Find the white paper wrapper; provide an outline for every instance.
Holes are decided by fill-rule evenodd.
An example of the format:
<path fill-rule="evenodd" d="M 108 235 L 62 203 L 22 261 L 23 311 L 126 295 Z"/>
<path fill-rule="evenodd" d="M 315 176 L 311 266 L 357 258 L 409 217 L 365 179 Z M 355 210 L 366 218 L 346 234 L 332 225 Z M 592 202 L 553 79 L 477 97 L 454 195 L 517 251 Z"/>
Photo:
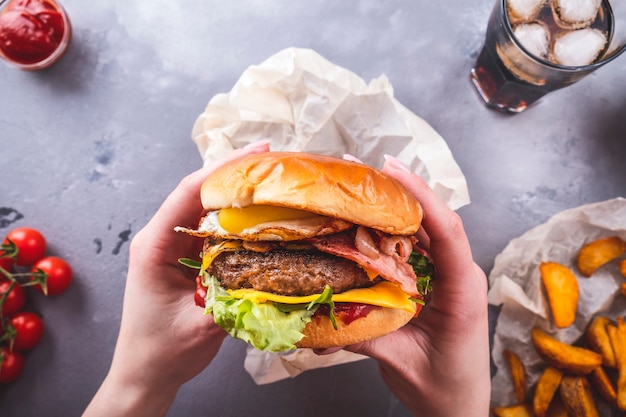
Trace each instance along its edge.
<path fill-rule="evenodd" d="M 278 53 L 259 65 L 251 66 L 245 71 L 229 93 L 215 95 L 195 123 L 191 134 L 206 164 L 218 160 L 229 151 L 263 139 L 272 140 L 272 151 L 306 151 L 342 157 L 345 153 L 354 155 L 370 166 L 381 168 L 384 161 L 383 154 L 394 155 L 413 169 L 455 210 L 469 203 L 469 196 L 465 179 L 443 138 L 428 124 L 405 107 L 393 97 L 393 88 L 384 74 L 368 84 L 355 74 L 328 61 L 312 50 L 289 48 Z"/>
<path fill-rule="evenodd" d="M 263 139 L 271 140 L 271 151 L 305 151 L 341 157 L 349 154 L 374 167 L 382 168 L 385 154 L 394 155 L 421 176 L 453 210 L 463 206 L 470 202 L 465 178 L 442 137 L 428 124 L 394 99 L 392 86 L 384 75 L 367 83 L 355 74 L 328 61 L 312 50 L 289 48 L 278 53 L 259 65 L 253 65 L 245 71 L 229 93 L 215 95 L 193 125 L 192 137 L 206 165 L 217 160 L 232 150 Z M 289 377 L 293 377 L 306 370 L 359 360 L 363 356 L 342 352 L 320 357 L 305 349 L 285 354 L 263 353 L 250 348 L 244 366 L 258 385 Z"/>
<path fill-rule="evenodd" d="M 510 242 L 500 255 L 496 257 L 493 269 L 489 276 L 490 289 L 488 297 L 489 304 L 502 306 L 496 326 L 492 351 L 493 360 L 498 370 L 492 381 L 492 405 L 510 405 L 516 403 L 509 371 L 502 354 L 504 349 L 509 348 L 518 354 L 527 367 L 528 387 L 534 386 L 545 364 L 535 352 L 530 339 L 532 327 L 537 326 L 567 343 L 575 342 L 582 334 L 592 318 L 600 314 L 613 318 L 626 314 L 626 302 L 619 292 L 619 285 L 625 281 L 618 269 L 617 262 L 612 262 L 599 269 L 591 278 L 584 278 L 576 268 L 576 256 L 583 244 L 602 237 L 618 236 L 626 240 L 626 198 L 617 198 L 607 201 L 573 208 L 562 212 Z M 542 261 L 554 261 L 569 267 L 577 275 L 580 291 L 577 316 L 574 324 L 565 329 L 557 329 L 552 323 L 547 299 L 542 289 L 538 266 Z M 610 411 L 602 409 L 603 416 L 611 416 Z"/>
<path fill-rule="evenodd" d="M 368 357 L 341 350 L 331 354 L 321 356 L 316 354 L 310 349 L 299 349 L 295 351 L 275 354 L 260 351 L 254 348 L 249 346 L 244 364 L 245 368 L 258 385 L 271 383 L 288 378 L 292 378 L 307 370 L 326 367 L 358 361 Z"/>

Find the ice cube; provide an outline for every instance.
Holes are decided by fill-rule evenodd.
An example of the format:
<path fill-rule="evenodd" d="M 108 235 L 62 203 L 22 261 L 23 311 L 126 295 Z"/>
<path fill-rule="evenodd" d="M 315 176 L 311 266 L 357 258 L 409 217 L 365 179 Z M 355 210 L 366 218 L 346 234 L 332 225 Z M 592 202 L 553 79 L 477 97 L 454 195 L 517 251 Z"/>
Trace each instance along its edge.
<path fill-rule="evenodd" d="M 555 20 L 559 26 L 570 29 L 579 29 L 591 25 L 596 18 L 602 0 L 552 0 L 552 8 Z"/>
<path fill-rule="evenodd" d="M 555 63 L 567 66 L 581 66 L 588 65 L 594 62 L 598 57 L 607 44 L 607 38 L 605 34 L 599 30 L 588 28 L 566 32 L 556 37 L 553 47 L 552 53 Z"/>
<path fill-rule="evenodd" d="M 510 20 L 515 23 L 520 22 L 526 22 L 534 20 L 546 0 L 507 0 L 507 8 Z"/>
<path fill-rule="evenodd" d="M 550 35 L 548 28 L 545 24 L 538 22 L 534 22 L 532 23 L 522 23 L 515 26 L 513 30 L 516 37 L 521 44 L 528 52 L 537 57 L 544 59 L 548 58 L 549 53 Z"/>

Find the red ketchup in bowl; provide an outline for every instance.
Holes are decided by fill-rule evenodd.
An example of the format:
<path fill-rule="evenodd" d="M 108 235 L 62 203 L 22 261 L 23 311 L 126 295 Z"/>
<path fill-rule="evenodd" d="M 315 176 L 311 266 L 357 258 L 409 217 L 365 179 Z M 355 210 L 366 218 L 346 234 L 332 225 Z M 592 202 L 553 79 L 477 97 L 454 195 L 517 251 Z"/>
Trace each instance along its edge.
<path fill-rule="evenodd" d="M 9 63 L 19 68 L 29 70 L 36 70 L 48 67 L 54 63 L 63 55 L 69 44 L 71 36 L 71 28 L 69 20 L 62 6 L 53 0 L 8 0 L 0 12 L 0 56 Z"/>

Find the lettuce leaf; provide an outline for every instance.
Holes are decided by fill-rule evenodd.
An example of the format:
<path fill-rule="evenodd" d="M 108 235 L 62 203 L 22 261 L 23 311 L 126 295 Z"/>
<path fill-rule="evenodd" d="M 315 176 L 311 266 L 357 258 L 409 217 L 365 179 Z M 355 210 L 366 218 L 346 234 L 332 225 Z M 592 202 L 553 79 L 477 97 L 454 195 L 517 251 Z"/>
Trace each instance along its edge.
<path fill-rule="evenodd" d="M 206 307 L 205 314 L 212 313 L 216 324 L 228 332 L 231 336 L 245 341 L 260 350 L 275 352 L 297 349 L 295 344 L 304 337 L 302 332 L 311 319 L 317 308 L 306 308 L 287 311 L 282 311 L 273 303 L 256 304 L 249 300 L 237 299 L 231 296 L 225 289 L 221 288 L 217 279 L 209 274 L 204 274 L 203 284 L 207 287 Z"/>
<path fill-rule="evenodd" d="M 418 293 L 423 296 L 425 296 L 432 291 L 431 281 L 434 279 L 435 267 L 426 256 L 418 252 L 414 251 L 410 256 L 408 262 L 412 267 L 417 277 L 416 285 Z M 415 302 L 424 303 L 422 300 L 415 300 Z"/>

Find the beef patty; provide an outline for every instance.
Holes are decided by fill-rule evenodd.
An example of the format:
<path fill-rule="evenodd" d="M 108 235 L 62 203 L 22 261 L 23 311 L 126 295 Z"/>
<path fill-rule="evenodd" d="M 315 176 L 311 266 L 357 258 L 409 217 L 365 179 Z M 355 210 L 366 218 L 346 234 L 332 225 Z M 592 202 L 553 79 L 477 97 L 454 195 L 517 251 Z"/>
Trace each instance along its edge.
<path fill-rule="evenodd" d="M 264 253 L 242 250 L 221 253 L 212 263 L 208 270 L 210 274 L 218 277 L 223 287 L 229 289 L 252 288 L 256 290 L 291 296 L 299 296 L 322 293 L 327 285 L 331 287 L 334 293 L 341 293 L 353 288 L 372 286 L 376 281 L 370 280 L 365 271 L 352 261 L 321 252 L 305 250 L 294 250 L 275 249 Z"/>

